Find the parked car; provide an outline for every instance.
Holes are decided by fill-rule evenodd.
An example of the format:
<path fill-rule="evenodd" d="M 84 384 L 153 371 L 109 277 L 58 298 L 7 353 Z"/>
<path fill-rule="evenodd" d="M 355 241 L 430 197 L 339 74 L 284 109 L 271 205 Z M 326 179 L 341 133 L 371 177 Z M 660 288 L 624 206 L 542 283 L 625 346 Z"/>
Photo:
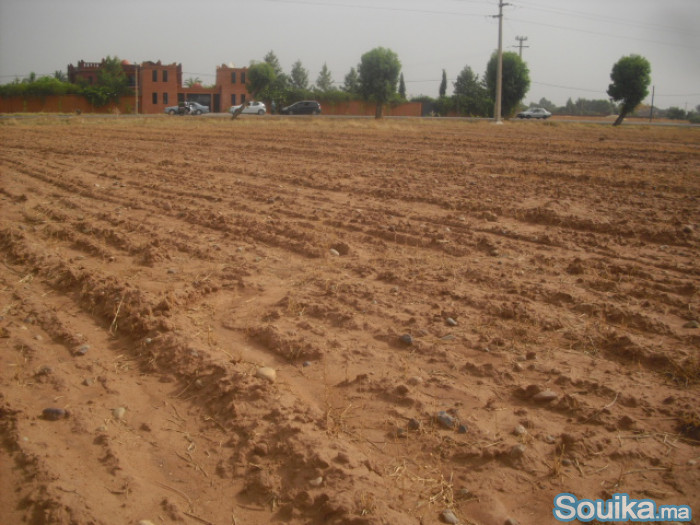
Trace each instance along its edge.
<path fill-rule="evenodd" d="M 551 116 L 551 113 L 547 110 L 543 108 L 531 108 L 517 114 L 517 117 L 521 119 L 526 118 L 524 119 L 529 119 L 533 118 L 538 119 L 546 119 Z"/>
<path fill-rule="evenodd" d="M 166 107 L 164 110 L 166 114 L 173 115 L 177 114 L 182 115 L 190 114 L 194 115 L 198 115 L 210 112 L 209 106 L 202 105 L 196 102 L 185 102 L 179 104 L 175 106 Z"/>
<path fill-rule="evenodd" d="M 243 114 L 251 114 L 264 115 L 266 112 L 266 106 L 263 102 L 255 101 L 251 101 L 242 111 Z M 232 114 L 239 109 L 242 105 L 234 105 L 236 106 L 231 106 L 229 112 Z"/>
<path fill-rule="evenodd" d="M 310 114 L 317 115 L 321 113 L 321 105 L 316 101 L 300 101 L 295 103 L 281 109 L 281 113 L 289 115 Z"/>

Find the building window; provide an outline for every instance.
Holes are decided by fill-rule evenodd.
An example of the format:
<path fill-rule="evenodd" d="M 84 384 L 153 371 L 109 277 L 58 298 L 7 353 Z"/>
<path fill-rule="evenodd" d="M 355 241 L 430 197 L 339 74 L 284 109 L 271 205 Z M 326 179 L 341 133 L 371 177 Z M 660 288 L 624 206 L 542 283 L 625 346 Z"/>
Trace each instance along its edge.
<path fill-rule="evenodd" d="M 152 95 L 152 102 L 154 105 L 158 104 L 158 94 L 155 92 L 153 92 Z"/>
<path fill-rule="evenodd" d="M 231 105 L 236 105 L 236 94 L 232 94 L 231 97 Z"/>
<path fill-rule="evenodd" d="M 169 93 L 164 93 L 163 92 L 162 97 L 163 104 L 167 105 L 169 101 L 168 94 Z"/>
<path fill-rule="evenodd" d="M 157 70 L 153 70 L 152 73 L 152 80 L 153 82 L 157 82 Z"/>
<path fill-rule="evenodd" d="M 162 81 L 164 82 L 168 82 L 168 72 L 167 70 L 163 70 L 162 73 Z"/>
<path fill-rule="evenodd" d="M 246 100 L 246 98 L 245 94 L 241 94 L 241 104 L 244 104 Z"/>
<path fill-rule="evenodd" d="M 241 83 L 245 85 L 246 79 L 245 71 L 242 71 L 241 74 Z"/>
<path fill-rule="evenodd" d="M 231 83 L 234 84 L 236 83 L 236 79 L 237 75 L 235 71 L 231 73 Z"/>

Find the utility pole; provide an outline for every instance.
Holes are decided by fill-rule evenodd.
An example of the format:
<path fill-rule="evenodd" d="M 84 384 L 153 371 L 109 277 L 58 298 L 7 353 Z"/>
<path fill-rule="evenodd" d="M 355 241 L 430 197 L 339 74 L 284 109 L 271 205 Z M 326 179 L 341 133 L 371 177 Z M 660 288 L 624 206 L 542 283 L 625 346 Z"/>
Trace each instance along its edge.
<path fill-rule="evenodd" d="M 499 18 L 498 41 L 497 74 L 496 93 L 496 97 L 494 113 L 494 120 L 496 124 L 502 124 L 501 116 L 502 88 L 502 25 L 503 17 L 502 10 L 504 6 L 511 5 L 502 1 L 504 0 L 499 0 L 499 14 L 494 17 Z"/>
<path fill-rule="evenodd" d="M 651 123 L 653 118 L 654 104 L 655 86 L 652 86 L 652 91 L 651 104 L 649 120 Z"/>
<path fill-rule="evenodd" d="M 139 71 L 138 62 L 135 62 L 135 112 L 138 116 L 139 110 Z"/>
<path fill-rule="evenodd" d="M 514 47 L 518 47 L 519 49 L 519 56 L 522 60 L 522 52 L 523 48 L 529 48 L 529 46 L 524 46 L 523 43 L 524 42 L 528 40 L 528 37 L 518 36 L 514 38 L 520 43 Z"/>

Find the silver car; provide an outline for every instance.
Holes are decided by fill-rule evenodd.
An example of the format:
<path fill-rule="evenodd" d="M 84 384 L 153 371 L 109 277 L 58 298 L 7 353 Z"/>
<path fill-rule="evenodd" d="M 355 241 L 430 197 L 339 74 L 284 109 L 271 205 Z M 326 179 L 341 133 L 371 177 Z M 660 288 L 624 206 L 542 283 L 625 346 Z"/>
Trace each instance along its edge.
<path fill-rule="evenodd" d="M 521 119 L 526 118 L 524 119 L 529 119 L 533 118 L 538 119 L 546 119 L 551 116 L 551 113 L 547 110 L 543 108 L 531 108 L 527 110 L 519 113 L 518 112 L 517 117 Z"/>
<path fill-rule="evenodd" d="M 185 102 L 178 105 L 179 106 L 174 106 L 166 107 L 164 111 L 166 114 L 173 115 L 179 114 L 180 115 L 185 115 L 189 114 L 194 115 L 199 115 L 210 112 L 209 106 L 202 105 L 196 102 Z"/>
<path fill-rule="evenodd" d="M 266 112 L 266 106 L 263 102 L 255 101 L 251 101 L 248 105 L 244 107 L 242 113 L 245 114 L 251 114 L 264 115 Z M 233 114 L 240 109 L 242 105 L 238 105 L 230 107 L 229 113 Z"/>

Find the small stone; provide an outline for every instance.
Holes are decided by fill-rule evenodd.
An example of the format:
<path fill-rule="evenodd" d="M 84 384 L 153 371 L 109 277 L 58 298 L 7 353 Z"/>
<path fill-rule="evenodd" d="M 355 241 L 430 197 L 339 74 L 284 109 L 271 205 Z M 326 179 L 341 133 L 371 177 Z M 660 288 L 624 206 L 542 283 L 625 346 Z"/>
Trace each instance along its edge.
<path fill-rule="evenodd" d="M 442 521 L 445 523 L 452 524 L 460 524 L 459 520 L 456 516 L 453 511 L 449 509 L 444 509 L 446 510 L 443 510 L 440 516 Z"/>
<path fill-rule="evenodd" d="M 43 409 L 42 413 L 42 417 L 47 420 L 54 421 L 66 418 L 70 416 L 67 410 L 59 408 L 55 408 L 51 407 L 52 408 L 47 408 Z"/>
<path fill-rule="evenodd" d="M 550 390 L 545 390 L 536 394 L 532 398 L 533 401 L 541 403 L 548 403 L 553 401 L 558 398 L 558 394 Z"/>
<path fill-rule="evenodd" d="M 517 372 L 520 372 L 524 370 L 524 366 L 520 363 L 514 363 L 513 366 L 513 370 Z"/>
<path fill-rule="evenodd" d="M 537 355 L 536 352 L 532 351 L 526 353 L 526 360 L 535 360 L 537 359 Z"/>
<path fill-rule="evenodd" d="M 114 409 L 113 409 L 112 413 L 115 419 L 120 420 L 125 416 L 126 410 L 124 407 L 118 407 Z"/>
<path fill-rule="evenodd" d="M 518 521 L 516 519 L 512 518 L 507 518 L 504 524 L 505 525 L 520 525 Z"/>
<path fill-rule="evenodd" d="M 468 427 L 464 424 L 462 424 L 458 426 L 457 431 L 458 434 L 466 434 L 468 431 Z"/>
<path fill-rule="evenodd" d="M 138 525 L 154 525 L 152 521 L 148 520 L 140 520 L 138 523 Z"/>
<path fill-rule="evenodd" d="M 435 420 L 443 426 L 449 429 L 454 429 L 456 423 L 456 419 L 444 411 L 439 411 L 435 416 Z"/>
<path fill-rule="evenodd" d="M 90 386 L 95 383 L 93 382 L 96 381 L 92 378 L 85 378 L 82 382 L 83 385 L 86 386 Z"/>
<path fill-rule="evenodd" d="M 450 326 L 457 326 L 457 321 L 450 317 L 449 316 L 446 320 L 446 323 Z"/>
<path fill-rule="evenodd" d="M 168 274 L 176 274 L 177 272 L 178 271 L 174 268 L 168 268 L 167 271 Z"/>
<path fill-rule="evenodd" d="M 472 493 L 469 489 L 465 488 L 459 488 L 455 493 L 456 496 L 460 498 L 468 498 L 472 497 Z"/>
<path fill-rule="evenodd" d="M 194 386 L 199 389 L 201 389 L 204 385 L 203 381 L 200 379 L 196 379 L 194 383 Z"/>
<path fill-rule="evenodd" d="M 525 445 L 521 444 L 517 444 L 512 447 L 509 453 L 511 457 L 517 459 L 523 457 L 525 453 L 526 449 Z"/>
<path fill-rule="evenodd" d="M 691 459 L 687 461 L 687 465 L 690 466 L 695 466 L 697 464 L 697 460 Z"/>
<path fill-rule="evenodd" d="M 546 443 L 550 444 L 554 444 L 556 442 L 556 438 L 552 435 L 546 435 L 544 439 Z"/>
<path fill-rule="evenodd" d="M 409 334 L 402 334 L 399 339 L 402 344 L 406 346 L 411 346 L 413 343 L 413 339 L 411 335 Z"/>
<path fill-rule="evenodd" d="M 526 434 L 527 434 L 527 429 L 522 425 L 517 425 L 512 433 L 517 436 L 522 436 Z"/>
<path fill-rule="evenodd" d="M 34 339 L 38 341 L 42 341 L 43 339 L 44 338 L 40 335 L 38 334 L 34 336 Z"/>
<path fill-rule="evenodd" d="M 311 366 L 311 362 L 310 361 L 306 361 L 303 363 L 303 367 L 307 367 Z"/>
<path fill-rule="evenodd" d="M 256 377 L 266 380 L 271 383 L 274 383 L 276 379 L 276 372 L 273 368 L 269 367 L 259 367 L 256 372 Z"/>
<path fill-rule="evenodd" d="M 76 355 L 81 356 L 86 354 L 90 348 L 90 345 L 86 344 L 84 344 L 75 349 L 74 351 L 74 355 Z"/>
<path fill-rule="evenodd" d="M 314 487 L 320 487 L 323 482 L 323 477 L 320 476 L 309 481 L 309 484 Z"/>
<path fill-rule="evenodd" d="M 415 431 L 420 430 L 421 426 L 421 425 L 420 421 L 412 417 L 409 421 L 407 426 L 409 430 Z"/>
<path fill-rule="evenodd" d="M 684 328 L 695 329 L 700 328 L 700 323 L 697 322 L 699 321 L 689 321 L 683 325 Z"/>
<path fill-rule="evenodd" d="M 332 248 L 330 250 L 330 254 L 336 257 L 339 257 L 340 255 L 340 254 L 336 249 Z"/>
<path fill-rule="evenodd" d="M 571 460 L 567 458 L 563 458 L 561 461 L 561 464 L 564 466 L 570 466 L 572 465 L 572 461 Z"/>
<path fill-rule="evenodd" d="M 39 376 L 47 376 L 53 373 L 53 369 L 51 366 L 45 365 L 44 365 L 37 371 L 36 375 Z"/>

